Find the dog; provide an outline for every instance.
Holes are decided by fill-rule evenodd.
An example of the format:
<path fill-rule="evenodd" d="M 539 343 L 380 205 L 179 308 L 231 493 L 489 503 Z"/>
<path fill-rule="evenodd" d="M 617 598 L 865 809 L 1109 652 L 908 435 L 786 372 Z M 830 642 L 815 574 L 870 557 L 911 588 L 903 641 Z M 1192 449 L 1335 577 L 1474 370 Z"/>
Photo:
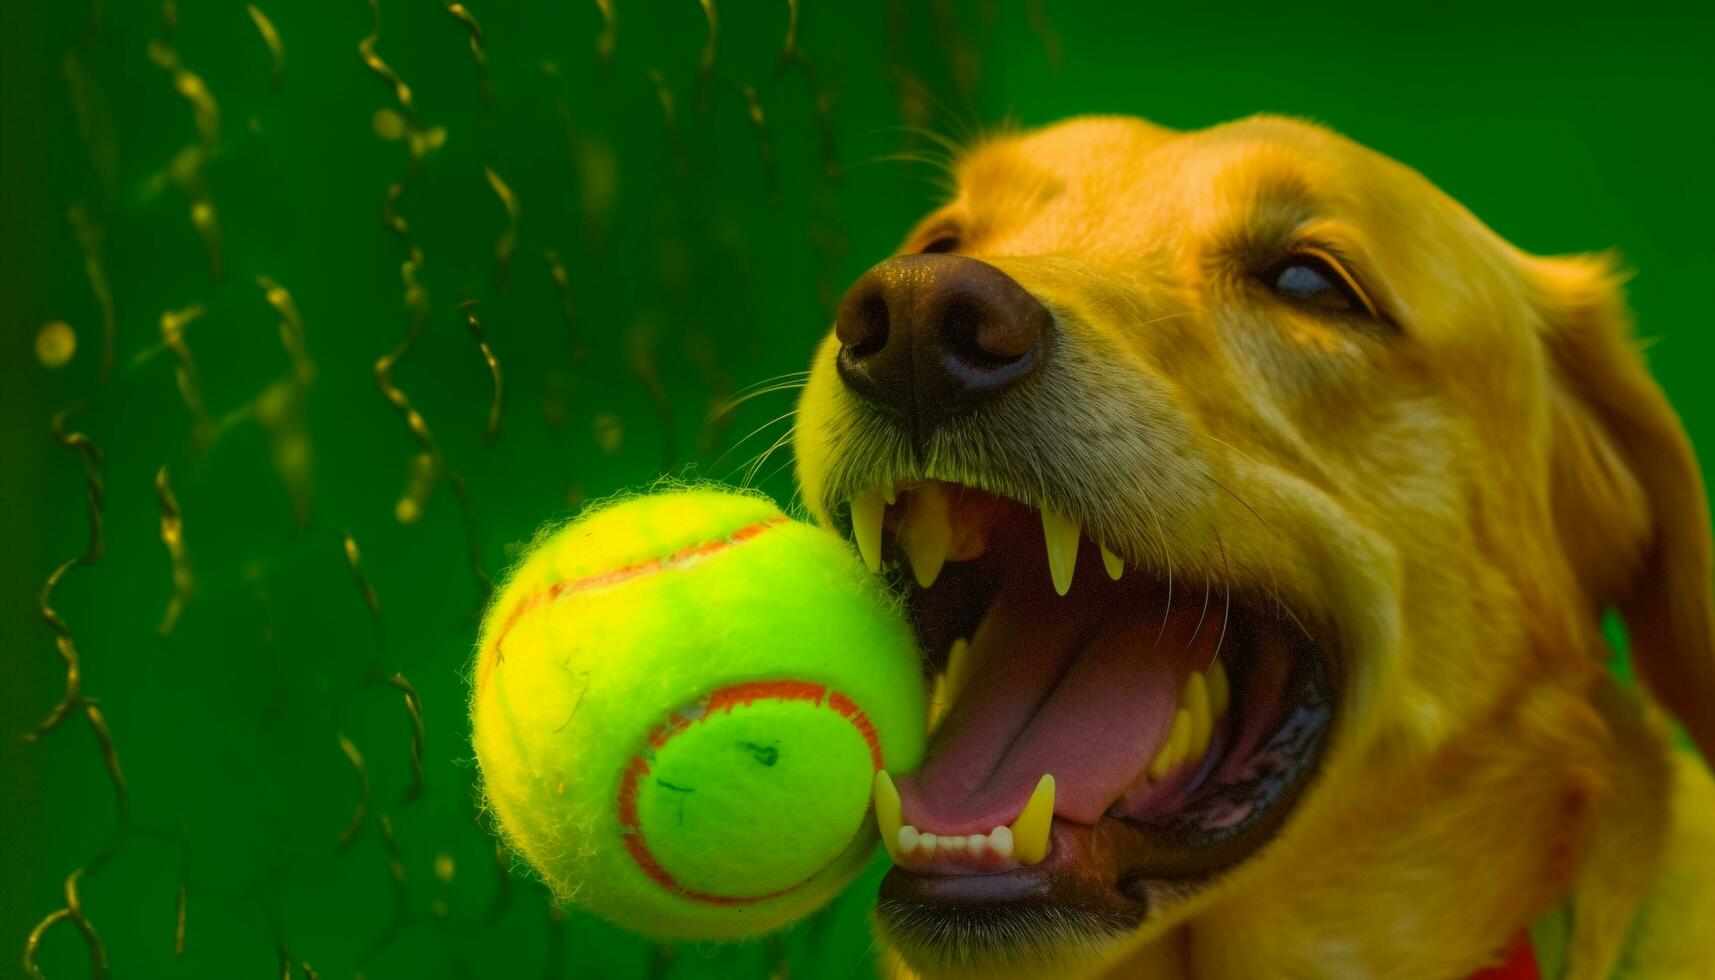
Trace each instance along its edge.
<path fill-rule="evenodd" d="M 1187 133 L 1124 117 L 1090 117 L 982 139 L 956 161 L 956 193 L 850 289 L 799 396 L 794 444 L 806 507 L 897 585 L 925 651 L 937 726 L 921 768 L 880 778 L 875 815 L 894 866 L 883 880 L 874 914 L 887 972 L 897 976 L 1356 977 L 1715 977 L 1715 785 L 1694 751 L 1715 759 L 1715 646 L 1710 519 L 1694 451 L 1633 341 L 1615 264 L 1609 257 L 1535 257 L 1509 245 L 1416 172 L 1316 125 L 1268 115 Z M 1603 617 L 1622 622 L 1640 684 L 1617 681 Z"/>

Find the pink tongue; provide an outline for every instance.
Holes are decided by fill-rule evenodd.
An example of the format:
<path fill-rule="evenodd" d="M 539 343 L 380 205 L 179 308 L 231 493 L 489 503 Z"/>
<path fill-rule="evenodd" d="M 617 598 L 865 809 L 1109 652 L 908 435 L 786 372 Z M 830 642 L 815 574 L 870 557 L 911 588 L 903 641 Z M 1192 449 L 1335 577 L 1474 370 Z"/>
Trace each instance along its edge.
<path fill-rule="evenodd" d="M 1177 602 L 1163 629 L 1163 596 L 1145 602 L 1135 594 L 1075 587 L 1070 597 L 1060 597 L 1034 575 L 1002 588 L 973 637 L 968 681 L 934 736 L 923 768 L 898 780 L 906 822 L 930 832 L 949 834 L 983 833 L 1015 819 L 1044 773 L 1055 775 L 1057 816 L 1090 825 L 1139 778 L 1168 736 L 1184 678 L 1210 661 L 1220 628 L 1219 609 L 1198 629 L 1202 603 Z"/>

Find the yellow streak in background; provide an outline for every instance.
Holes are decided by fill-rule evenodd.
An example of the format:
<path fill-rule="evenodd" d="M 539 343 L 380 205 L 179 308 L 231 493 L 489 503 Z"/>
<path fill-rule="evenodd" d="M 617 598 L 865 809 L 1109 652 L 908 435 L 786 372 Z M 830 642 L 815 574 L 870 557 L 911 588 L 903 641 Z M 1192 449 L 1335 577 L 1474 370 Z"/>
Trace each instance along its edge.
<path fill-rule="evenodd" d="M 104 554 L 104 538 L 102 518 L 105 491 L 100 469 L 102 451 L 82 432 L 66 430 L 65 423 L 75 408 L 61 410 L 53 417 L 50 428 L 54 440 L 62 446 L 79 454 L 87 490 L 88 544 L 84 552 L 62 563 L 53 570 L 43 584 L 38 597 L 39 614 L 55 636 L 56 649 L 66 666 L 65 694 L 44 720 L 24 736 L 26 741 L 32 741 L 58 728 L 74 709 L 83 705 L 81 659 L 70 628 L 52 605 L 52 595 L 67 572 L 76 565 L 91 566 Z"/>
<path fill-rule="evenodd" d="M 171 75 L 174 90 L 191 105 L 194 119 L 202 144 L 211 153 L 215 152 L 220 144 L 221 116 L 218 105 L 201 77 L 184 66 L 176 50 L 159 39 L 150 39 L 147 50 L 150 60 Z"/>
<path fill-rule="evenodd" d="M 388 83 L 396 100 L 410 120 L 415 121 L 416 113 L 411 89 L 374 50 L 379 38 L 380 13 L 378 0 L 368 0 L 374 20 L 371 33 L 360 40 L 358 48 L 361 59 L 368 68 Z"/>
<path fill-rule="evenodd" d="M 420 797 L 424 789 L 424 777 L 422 757 L 426 737 L 420 698 L 410 681 L 401 673 L 396 673 L 388 680 L 389 684 L 401 691 L 411 726 L 410 760 L 412 777 L 412 783 L 405 796 L 405 801 L 410 802 Z"/>
<path fill-rule="evenodd" d="M 558 252 L 553 249 L 545 249 L 543 256 L 549 267 L 550 277 L 554 284 L 561 301 L 561 310 L 568 329 L 568 337 L 575 357 L 581 359 L 581 346 L 577 328 L 577 310 L 567 270 Z"/>
<path fill-rule="evenodd" d="M 716 63 L 719 34 L 719 16 L 714 0 L 699 0 L 707 25 L 707 33 L 705 43 L 700 53 L 698 66 L 700 85 L 706 86 Z"/>
<path fill-rule="evenodd" d="M 670 88 L 662 72 L 656 69 L 649 69 L 646 74 L 655 87 L 657 96 L 662 112 L 664 128 L 672 151 L 678 176 L 682 180 L 686 178 L 688 171 L 688 163 L 678 125 L 677 107 Z"/>
<path fill-rule="evenodd" d="M 265 302 L 282 318 L 279 329 L 282 346 L 289 357 L 293 381 L 301 387 L 307 387 L 314 379 L 316 371 L 314 363 L 309 358 L 305 344 L 305 330 L 302 317 L 291 294 L 283 287 L 266 275 L 259 275 L 256 279 L 257 284 L 263 290 Z"/>
<path fill-rule="evenodd" d="M 485 166 L 484 171 L 488 184 L 500 200 L 507 214 L 508 224 L 493 248 L 497 266 L 497 277 L 500 290 L 504 292 L 509 288 L 511 262 L 517 243 L 520 208 L 516 195 L 500 175 L 491 167 Z"/>
<path fill-rule="evenodd" d="M 369 810 L 371 795 L 371 781 L 363 755 L 357 747 L 342 731 L 337 736 L 340 747 L 357 774 L 360 786 L 360 796 L 351 818 L 346 827 L 340 834 L 338 844 L 341 849 L 347 848 L 353 843 L 360 832 Z"/>
<path fill-rule="evenodd" d="M 115 793 L 121 836 L 129 822 L 128 791 L 109 729 L 100 710 L 82 695 L 81 659 L 68 625 L 51 604 L 54 591 L 67 572 L 76 565 L 92 566 L 104 553 L 103 510 L 105 492 L 100 470 L 102 452 L 84 433 L 65 429 L 73 407 L 56 412 L 49 427 L 56 443 L 79 453 L 87 489 L 89 541 L 84 552 L 56 567 L 44 583 L 38 598 L 40 615 L 55 636 L 56 648 L 66 666 L 65 694 L 42 722 L 23 736 L 31 742 L 58 728 L 72 712 L 80 708 L 95 737 Z M 65 906 L 48 914 L 28 933 L 21 961 L 26 974 L 35 980 L 44 977 L 36 962 L 43 937 L 57 922 L 72 922 L 88 949 L 89 975 L 93 980 L 106 980 L 108 963 L 105 945 L 82 909 L 77 888 L 86 866 L 72 871 L 65 882 Z M 96 862 L 111 856 L 123 839 L 118 834 Z"/>
<path fill-rule="evenodd" d="M 85 71 L 74 50 L 68 50 L 62 57 L 61 66 L 80 134 L 88 150 L 92 168 L 100 181 L 104 203 L 110 203 L 116 195 L 118 186 L 118 166 L 117 133 L 110 106 L 100 86 Z"/>
<path fill-rule="evenodd" d="M 788 25 L 782 49 L 781 62 L 792 61 L 797 55 L 797 38 L 800 15 L 799 0 L 786 0 L 788 11 Z"/>
<path fill-rule="evenodd" d="M 778 195 L 779 187 L 772 142 L 767 125 L 766 117 L 755 87 L 744 83 L 740 88 L 747 107 L 747 116 L 757 140 L 765 187 L 771 195 Z"/>
<path fill-rule="evenodd" d="M 411 318 L 405 335 L 394 349 L 378 357 L 372 368 L 383 397 L 401 413 L 408 429 L 422 449 L 413 460 L 411 480 L 405 495 L 396 503 L 395 514 L 400 523 L 410 524 L 418 519 L 437 481 L 444 476 L 451 484 L 460 504 L 466 535 L 468 558 L 484 602 L 493 583 L 483 568 L 473 505 L 461 474 L 448 465 L 425 420 L 392 376 L 393 368 L 411 350 L 430 312 L 427 294 L 418 277 L 425 257 L 412 236 L 409 223 L 396 208 L 420 169 L 423 158 L 445 142 L 445 130 L 439 127 L 425 129 L 419 125 L 410 87 L 376 54 L 380 25 L 379 0 L 369 0 L 374 20 L 371 33 L 359 42 L 359 53 L 366 66 L 388 83 L 404 115 L 409 135 L 410 165 L 403 179 L 389 186 L 383 201 L 381 219 L 404 243 L 408 255 L 399 270 L 404 287 L 403 302 Z"/>
<path fill-rule="evenodd" d="M 26 973 L 33 980 L 43 980 L 44 976 L 36 962 L 41 942 L 48 929 L 62 921 L 71 921 L 88 948 L 90 980 L 105 980 L 108 969 L 108 960 L 104 945 L 83 910 L 78 893 L 78 883 L 85 870 L 81 867 L 71 873 L 66 880 L 64 888 L 66 899 L 65 907 L 52 912 L 37 924 L 27 936 L 23 957 L 23 966 Z"/>
<path fill-rule="evenodd" d="M 68 208 L 68 218 L 83 255 L 85 272 L 98 305 L 103 324 L 103 342 L 100 379 L 104 383 L 109 377 L 113 366 L 116 337 L 116 317 L 112 293 L 100 255 L 101 233 L 83 204 L 75 203 Z"/>
<path fill-rule="evenodd" d="M 277 87 L 282 84 L 285 60 L 285 54 L 283 44 L 277 29 L 271 21 L 255 4 L 247 4 L 248 12 L 270 53 L 272 60 L 272 83 Z"/>
<path fill-rule="evenodd" d="M 154 484 L 160 508 L 160 536 L 171 560 L 173 592 L 157 630 L 163 636 L 171 635 L 194 590 L 194 579 L 183 537 L 183 525 L 182 510 L 171 486 L 168 466 L 163 465 L 156 474 Z"/>
<path fill-rule="evenodd" d="M 361 552 L 355 540 L 348 532 L 343 535 L 343 550 L 349 572 L 359 588 L 364 603 L 372 618 L 379 622 L 381 613 L 377 595 L 361 570 Z"/>
<path fill-rule="evenodd" d="M 616 12 L 611 0 L 594 0 L 603 17 L 603 28 L 596 41 L 596 49 L 599 60 L 604 68 L 610 64 L 616 47 L 617 23 Z"/>
<path fill-rule="evenodd" d="M 205 311 L 203 304 L 195 304 L 182 310 L 162 312 L 159 322 L 163 345 L 174 355 L 176 363 L 175 372 L 177 386 L 191 418 L 193 430 L 193 442 L 199 446 L 208 443 L 215 431 L 206 411 L 195 362 L 183 338 L 184 328 L 201 317 Z"/>
<path fill-rule="evenodd" d="M 483 327 L 475 314 L 476 300 L 467 300 L 460 305 L 460 310 L 491 376 L 492 386 L 492 396 L 484 433 L 485 438 L 492 439 L 498 436 L 500 429 L 504 390 L 501 366 L 487 341 Z"/>
<path fill-rule="evenodd" d="M 469 45 L 478 75 L 479 93 L 486 103 L 493 99 L 493 89 L 489 78 L 488 59 L 484 46 L 483 31 L 474 16 L 462 2 L 448 2 L 444 5 L 448 13 L 465 26 L 469 34 Z"/>

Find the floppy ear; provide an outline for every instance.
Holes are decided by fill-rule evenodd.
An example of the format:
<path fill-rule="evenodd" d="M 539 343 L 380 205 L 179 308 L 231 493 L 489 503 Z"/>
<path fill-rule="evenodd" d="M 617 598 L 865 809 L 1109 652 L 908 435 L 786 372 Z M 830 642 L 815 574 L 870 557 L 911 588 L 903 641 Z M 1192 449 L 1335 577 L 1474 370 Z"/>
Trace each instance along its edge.
<path fill-rule="evenodd" d="M 1533 260 L 1544 315 L 1543 336 L 1556 375 L 1551 388 L 1553 437 L 1552 488 L 1555 521 L 1568 558 L 1597 609 L 1616 605 L 1626 625 L 1634 665 L 1657 699 L 1678 717 L 1707 760 L 1715 760 L 1715 602 L 1711 574 L 1711 525 L 1704 485 L 1693 450 L 1676 414 L 1649 373 L 1634 338 L 1611 259 L 1602 257 Z"/>

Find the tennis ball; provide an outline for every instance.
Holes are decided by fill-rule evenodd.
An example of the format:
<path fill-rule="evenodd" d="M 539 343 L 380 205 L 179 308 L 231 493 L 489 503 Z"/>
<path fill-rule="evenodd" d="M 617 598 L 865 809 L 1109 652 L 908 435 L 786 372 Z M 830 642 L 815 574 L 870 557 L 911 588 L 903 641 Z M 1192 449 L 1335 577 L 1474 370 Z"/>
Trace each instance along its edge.
<path fill-rule="evenodd" d="M 877 841 L 870 797 L 876 769 L 912 769 L 923 754 L 925 707 L 919 655 L 900 613 L 838 537 L 788 518 L 766 498 L 728 491 L 691 489 L 635 497 L 605 506 L 539 538 L 502 587 L 485 617 L 472 682 L 473 741 L 488 805 L 503 836 L 559 896 L 619 925 L 659 939 L 725 939 L 756 935 L 793 922 L 826 903 L 865 866 Z"/>

